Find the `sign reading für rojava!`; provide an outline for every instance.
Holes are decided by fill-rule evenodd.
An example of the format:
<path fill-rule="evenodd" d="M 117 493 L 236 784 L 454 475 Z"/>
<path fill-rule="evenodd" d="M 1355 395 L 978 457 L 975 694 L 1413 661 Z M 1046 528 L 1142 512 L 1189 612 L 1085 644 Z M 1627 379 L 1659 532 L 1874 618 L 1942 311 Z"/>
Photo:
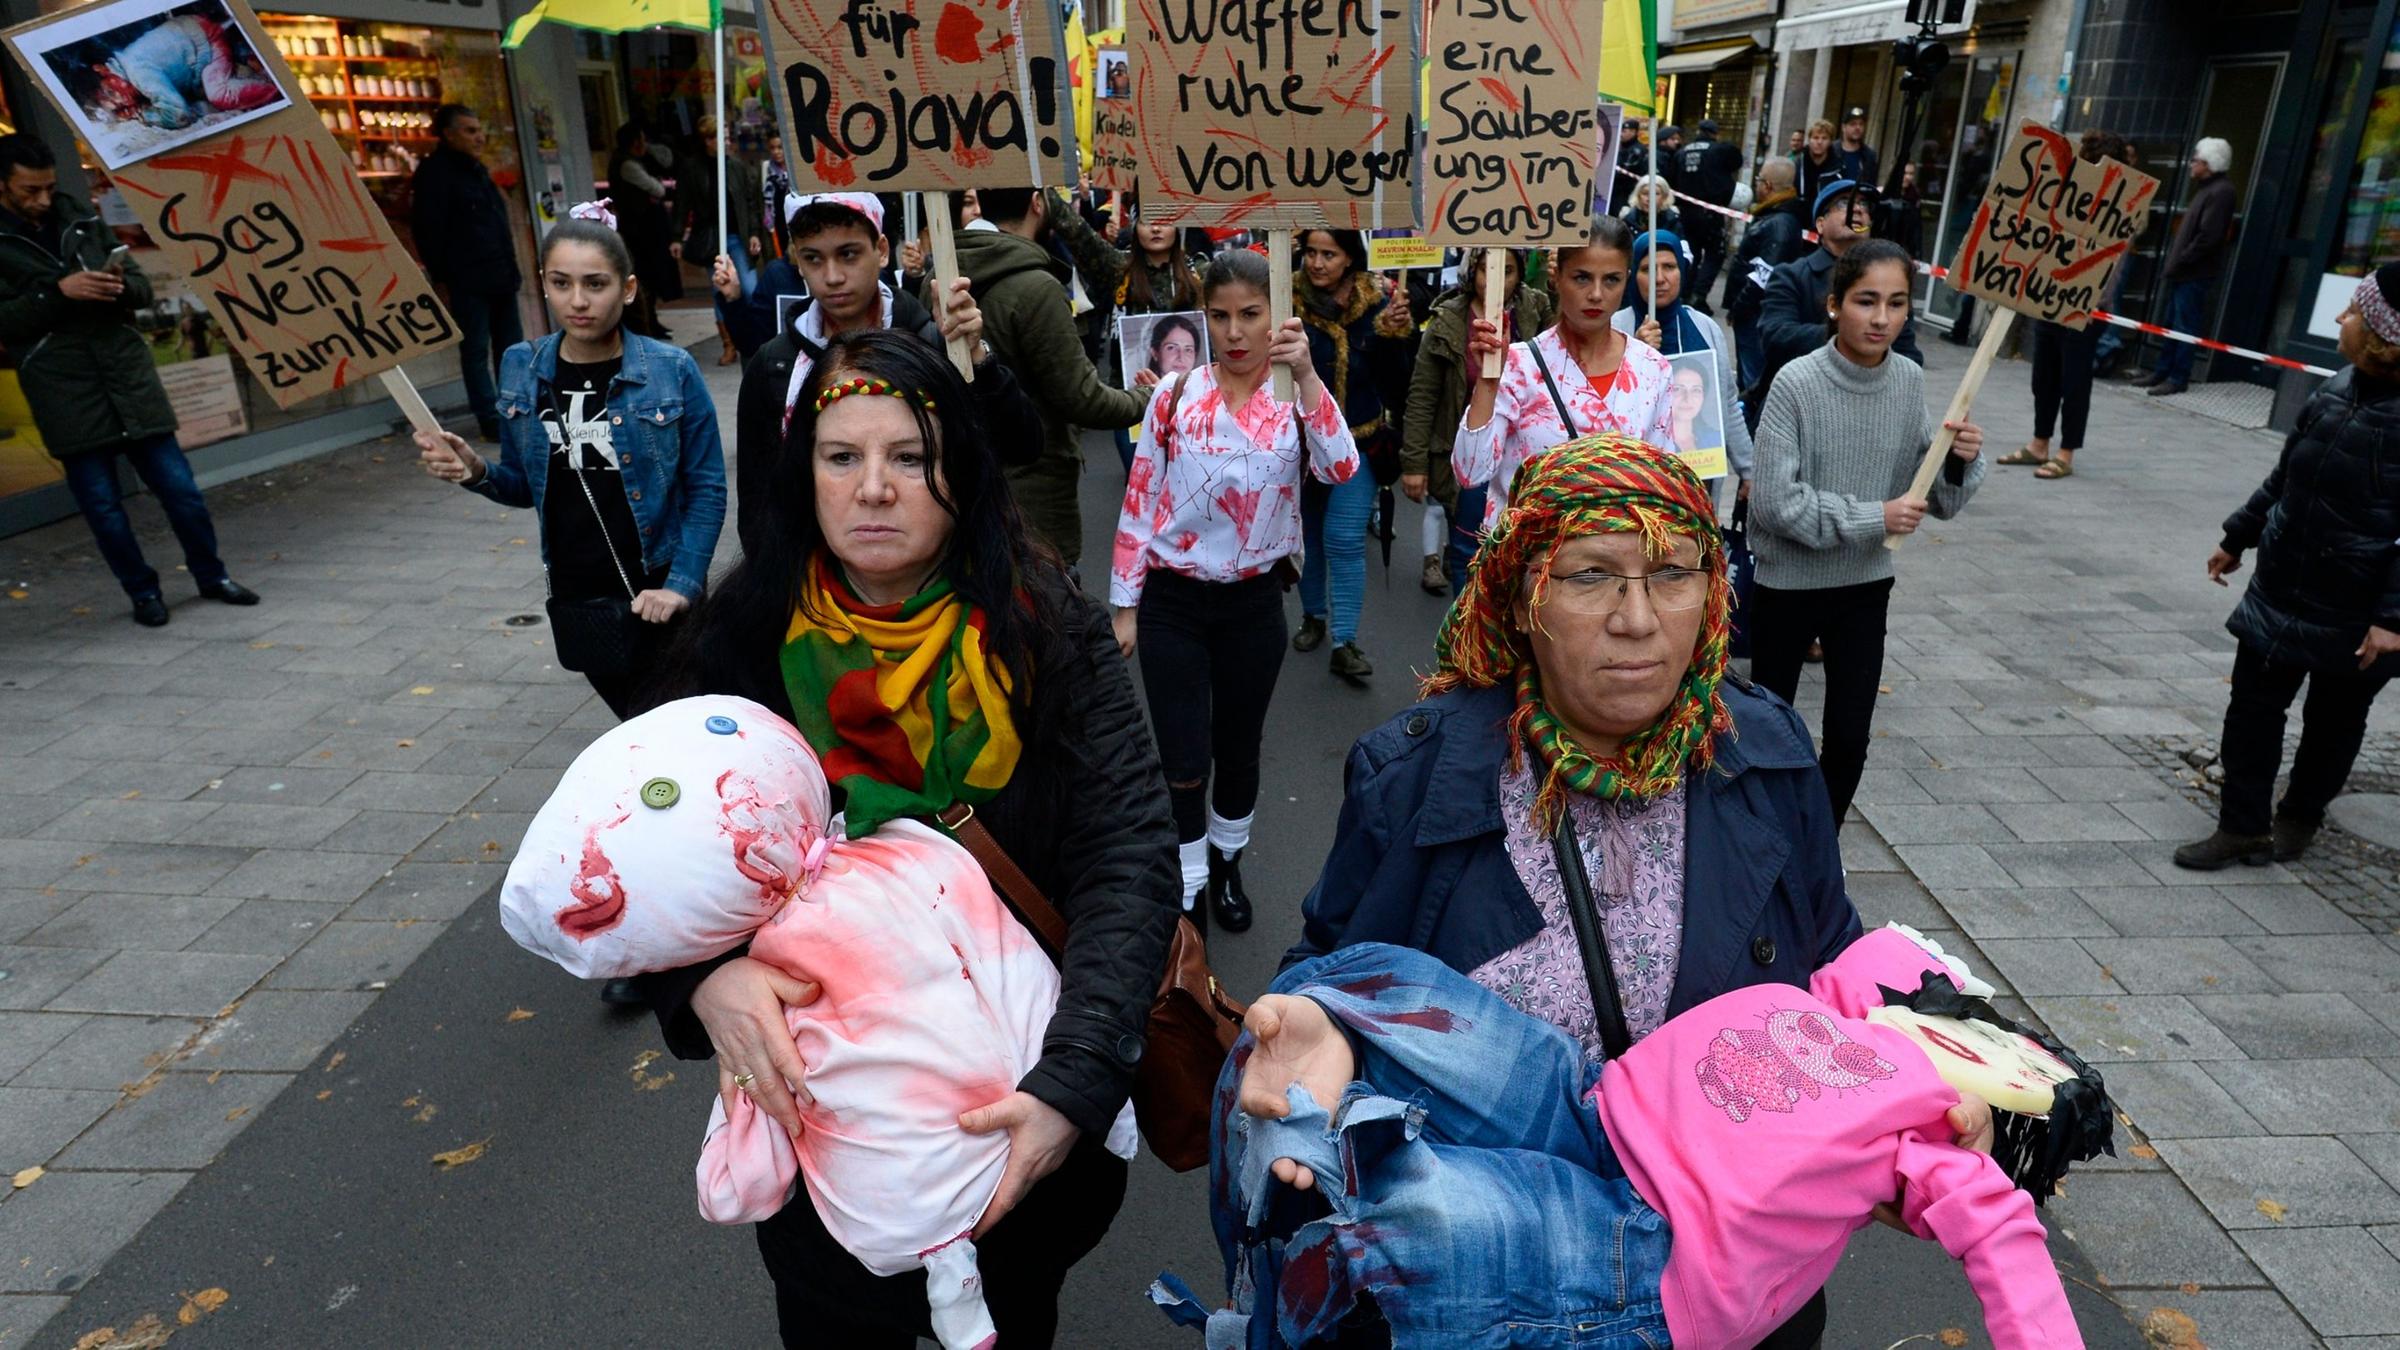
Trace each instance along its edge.
<path fill-rule="evenodd" d="M 887 192 L 1064 185 L 1076 160 L 1063 38 L 1055 0 L 769 0 L 766 33 L 790 128 L 788 167 L 799 190 Z"/>
<path fill-rule="evenodd" d="M 283 408 L 457 343 L 458 329 L 332 136 L 322 125 L 244 0 L 100 0 L 7 31 L 7 46 L 88 143 L 105 148 L 111 178 L 152 239 L 170 255 L 221 326 L 232 349 Z M 212 55 L 207 71 L 150 60 L 157 49 L 198 44 Z M 71 95 L 88 82 L 99 92 L 87 101 Z"/>
<path fill-rule="evenodd" d="M 1272 229 L 1321 225 L 1359 229 L 1413 225 L 1412 159 L 1417 87 L 1412 59 L 1415 0 L 1133 0 L 1127 26 L 1133 66 L 1136 145 L 1145 220 Z"/>
<path fill-rule="evenodd" d="M 2115 271 L 2146 224 L 2159 180 L 2117 160 L 2082 161 L 2065 135 L 2027 119 L 2004 151 L 1949 277 L 1953 287 L 2038 319 L 2082 330 L 2108 294 Z"/>
<path fill-rule="evenodd" d="M 1603 25 L 1601 0 L 1428 0 L 1424 45 L 1430 101 L 1419 180 L 1426 239 L 1437 245 L 1550 246 L 1580 243 L 1586 235 L 1601 157 L 1595 95 Z"/>

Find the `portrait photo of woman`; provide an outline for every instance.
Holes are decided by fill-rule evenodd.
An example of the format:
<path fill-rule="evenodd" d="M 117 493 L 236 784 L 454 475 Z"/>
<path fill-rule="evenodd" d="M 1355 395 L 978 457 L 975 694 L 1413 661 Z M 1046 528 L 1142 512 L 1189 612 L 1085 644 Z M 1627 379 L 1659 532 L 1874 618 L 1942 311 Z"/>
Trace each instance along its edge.
<path fill-rule="evenodd" d="M 1195 369 L 1210 359 L 1203 316 L 1192 312 L 1172 312 L 1160 314 L 1122 316 L 1119 321 L 1125 387 L 1146 389 Z"/>

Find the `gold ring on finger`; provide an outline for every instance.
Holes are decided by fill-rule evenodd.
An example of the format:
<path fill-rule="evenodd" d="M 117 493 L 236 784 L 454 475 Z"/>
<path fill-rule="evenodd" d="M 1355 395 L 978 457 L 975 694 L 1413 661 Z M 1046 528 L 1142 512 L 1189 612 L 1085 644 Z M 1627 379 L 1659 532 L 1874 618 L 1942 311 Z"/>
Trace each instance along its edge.
<path fill-rule="evenodd" d="M 750 1092 L 755 1076 L 754 1074 L 745 1072 L 734 1075 L 732 1080 L 737 1089 L 746 1094 Z"/>

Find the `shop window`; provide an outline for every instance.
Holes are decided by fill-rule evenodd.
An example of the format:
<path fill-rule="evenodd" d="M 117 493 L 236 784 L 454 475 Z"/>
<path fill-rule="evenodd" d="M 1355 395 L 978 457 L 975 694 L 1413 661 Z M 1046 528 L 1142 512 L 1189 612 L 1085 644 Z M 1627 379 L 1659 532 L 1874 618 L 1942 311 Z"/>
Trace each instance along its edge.
<path fill-rule="evenodd" d="M 2343 275 L 2364 276 L 2380 262 L 2400 256 L 2400 111 L 2400 30 L 2395 31 L 2384 56 L 2367 112 L 2358 151 L 2349 171 L 2339 230 L 2328 270 Z"/>

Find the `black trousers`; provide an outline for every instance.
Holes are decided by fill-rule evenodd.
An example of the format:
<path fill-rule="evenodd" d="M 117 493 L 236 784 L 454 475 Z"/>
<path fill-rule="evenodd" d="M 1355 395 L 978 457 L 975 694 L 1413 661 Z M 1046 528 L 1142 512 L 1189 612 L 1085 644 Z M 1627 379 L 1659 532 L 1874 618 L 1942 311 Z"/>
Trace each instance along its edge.
<path fill-rule="evenodd" d="M 2303 726 L 2287 789 L 2274 814 L 2312 826 L 2322 822 L 2327 806 L 2342 791 L 2363 742 L 2369 711 L 2389 677 L 2347 669 L 2329 672 L 2269 659 L 2264 652 L 2246 643 L 2238 649 L 2222 739 L 2221 761 L 2225 771 L 2219 825 L 2227 833 L 2252 836 L 2268 834 L 2273 787 L 2280 767 L 2288 711 L 2305 680 L 2308 691 L 2302 714 Z"/>
<path fill-rule="evenodd" d="M 1267 574 L 1232 583 L 1203 583 L 1163 569 L 1149 572 L 1138 607 L 1136 654 L 1181 843 L 1204 838 L 1208 805 L 1227 821 L 1250 817 L 1258 800 L 1263 727 L 1289 639 L 1279 577 Z"/>
<path fill-rule="evenodd" d="M 1037 1184 L 976 1246 L 986 1302 L 997 1329 L 999 1350 L 1038 1350 L 1054 1343 L 1058 1322 L 1058 1298 L 1068 1269 L 1098 1245 L 1123 1202 L 1129 1164 L 1106 1152 L 1099 1139 L 1085 1136 L 1058 1170 Z M 919 1338 L 933 1339 L 922 1270 L 886 1277 L 871 1273 L 828 1234 L 803 1188 L 781 1212 L 755 1227 L 758 1246 L 776 1291 L 779 1330 L 783 1346 L 851 1350 L 912 1350 Z"/>
<path fill-rule="evenodd" d="M 1895 582 L 1890 578 L 1858 585 L 1808 590 L 1781 590 L 1762 585 L 1754 588 L 1749 619 L 1753 682 L 1790 702 L 1794 700 L 1809 643 L 1821 642 L 1824 648 L 1825 704 L 1818 729 L 1821 742 L 1820 760 L 1837 828 L 1851 804 L 1865 766 L 1883 662 L 1890 598 Z"/>
<path fill-rule="evenodd" d="M 2055 428 L 2059 431 L 2058 448 L 2071 451 L 2083 448 L 2093 385 L 2097 345 L 2103 325 L 2093 324 L 2081 332 L 2043 321 L 2033 326 L 2031 386 L 2035 402 L 2034 438 L 2049 441 Z"/>

